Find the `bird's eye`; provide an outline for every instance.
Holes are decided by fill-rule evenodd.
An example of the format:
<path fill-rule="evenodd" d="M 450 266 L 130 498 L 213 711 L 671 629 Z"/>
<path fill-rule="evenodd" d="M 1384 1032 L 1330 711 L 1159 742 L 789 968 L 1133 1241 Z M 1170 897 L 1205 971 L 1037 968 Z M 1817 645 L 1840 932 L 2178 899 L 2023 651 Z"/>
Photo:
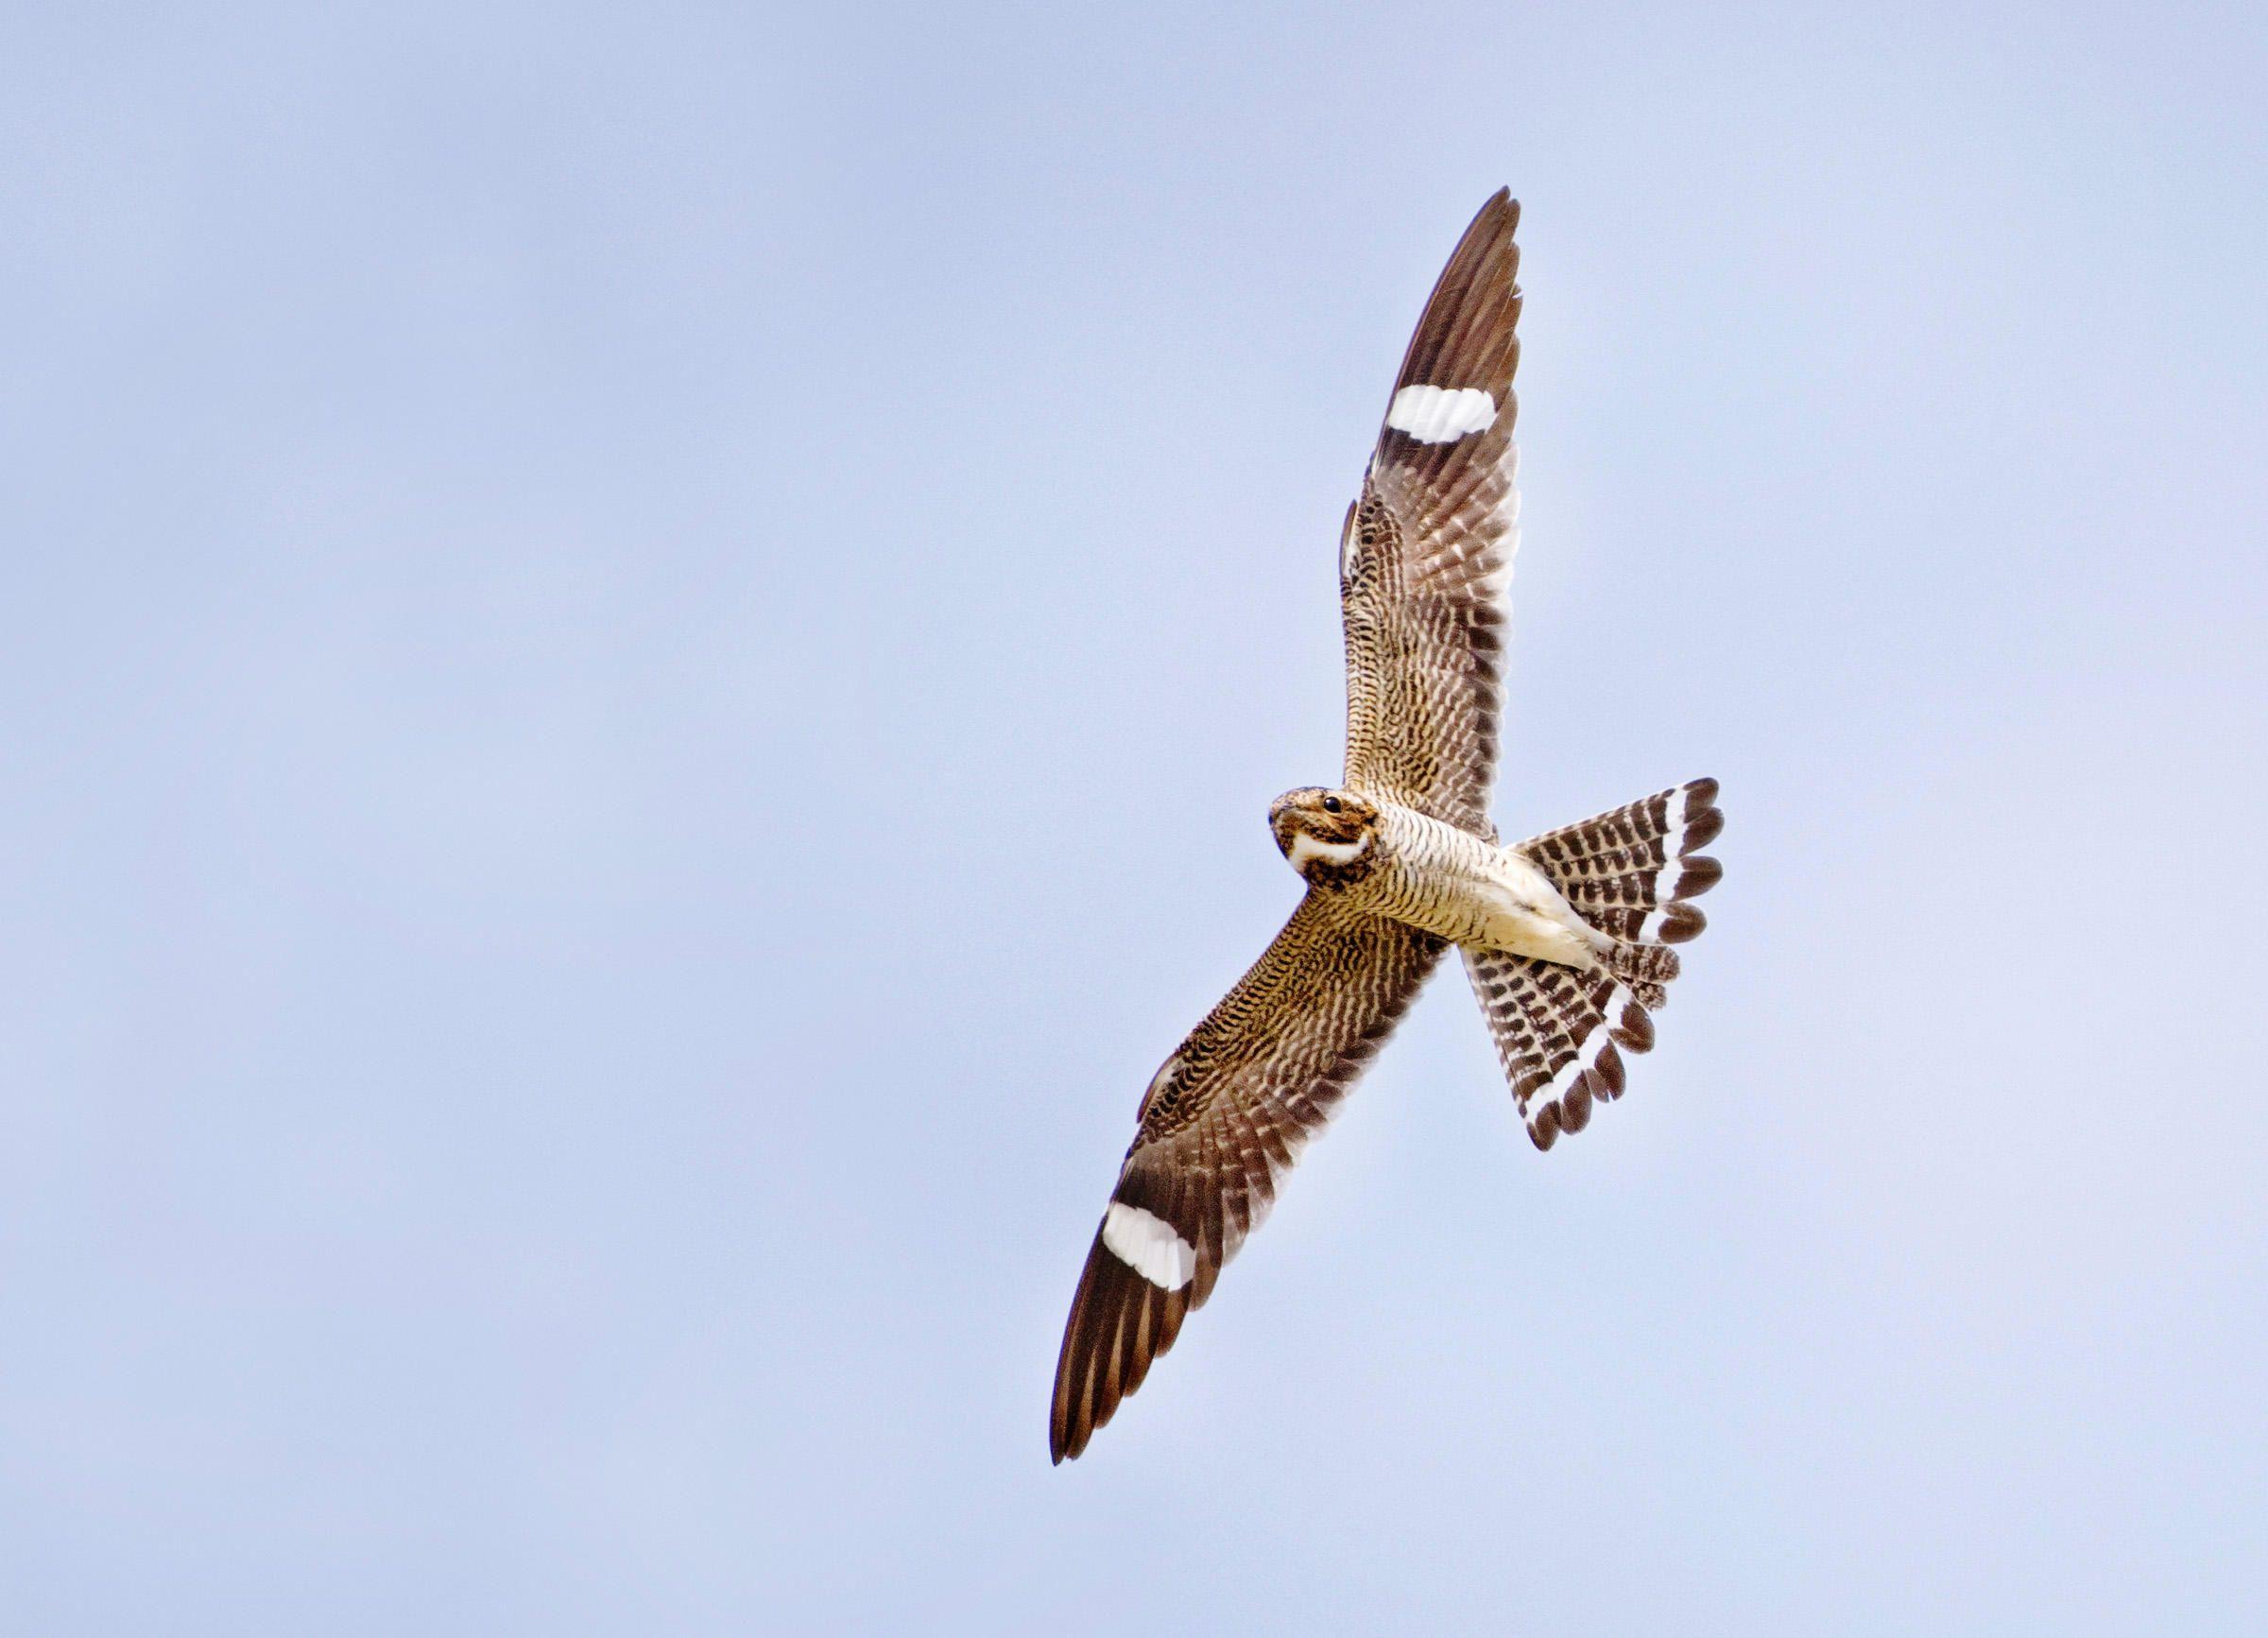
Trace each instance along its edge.
<path fill-rule="evenodd" d="M 1336 814 L 1341 811 L 1342 805 L 1339 799 L 1335 796 L 1326 796 L 1323 800 L 1323 805 L 1326 811 Z"/>

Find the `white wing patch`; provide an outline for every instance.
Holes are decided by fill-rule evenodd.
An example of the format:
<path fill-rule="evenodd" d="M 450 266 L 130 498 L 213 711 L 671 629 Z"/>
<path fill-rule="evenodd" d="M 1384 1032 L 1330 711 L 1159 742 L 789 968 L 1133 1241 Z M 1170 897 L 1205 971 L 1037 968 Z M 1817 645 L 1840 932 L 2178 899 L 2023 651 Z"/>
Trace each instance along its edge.
<path fill-rule="evenodd" d="M 1192 1280 L 1196 1264 L 1196 1251 L 1168 1222 L 1142 1208 L 1114 1200 L 1108 1209 L 1102 1232 L 1103 1243 L 1110 1251 L 1150 1284 L 1167 1291 L 1177 1290 Z"/>
<path fill-rule="evenodd" d="M 1491 394 L 1479 388 L 1445 388 L 1429 385 L 1412 385 L 1399 389 L 1390 405 L 1385 424 L 1418 441 L 1428 443 L 1450 442 L 1487 429 L 1497 418 L 1498 405 Z"/>

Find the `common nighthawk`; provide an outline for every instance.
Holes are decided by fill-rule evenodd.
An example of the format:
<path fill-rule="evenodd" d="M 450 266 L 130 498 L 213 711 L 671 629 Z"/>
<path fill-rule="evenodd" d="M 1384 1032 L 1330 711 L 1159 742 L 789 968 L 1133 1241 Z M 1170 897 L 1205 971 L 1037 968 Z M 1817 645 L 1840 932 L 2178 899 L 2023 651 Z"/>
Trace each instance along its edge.
<path fill-rule="evenodd" d="M 1506 848 L 1487 817 L 1497 755 L 1503 592 L 1516 543 L 1512 382 L 1518 359 L 1517 204 L 1500 190 L 1469 226 L 1433 292 L 1403 361 L 1359 496 L 1347 514 L 1338 555 L 1349 713 L 1343 784 L 1287 792 L 1268 811 L 1276 842 L 1308 885 L 1304 898 L 1264 954 L 1157 1072 L 1074 1299 L 1057 1367 L 1050 1425 L 1053 1458 L 1075 1457 L 1140 1382 L 1272 1203 L 1278 1181 L 1368 1063 L 1450 943 L 1458 946 L 1532 1141 L 1544 1149 L 1624 1090 L 1623 1053 L 1649 1050 L 1680 943 L 1701 932 L 1705 919 L 1688 902 L 1720 880 L 1719 864 L 1694 853 L 1722 831 L 1714 780 L 1699 780 Z"/>

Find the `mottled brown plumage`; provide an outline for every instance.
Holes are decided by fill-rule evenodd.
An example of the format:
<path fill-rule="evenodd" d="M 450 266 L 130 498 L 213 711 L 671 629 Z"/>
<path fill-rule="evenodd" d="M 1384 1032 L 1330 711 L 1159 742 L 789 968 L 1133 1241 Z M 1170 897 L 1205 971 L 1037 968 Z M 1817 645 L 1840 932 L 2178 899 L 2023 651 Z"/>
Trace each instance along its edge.
<path fill-rule="evenodd" d="M 1340 570 L 1349 708 L 1346 785 L 1391 797 L 1424 814 L 1478 834 L 1493 836 L 1488 815 L 1495 775 L 1506 582 L 1517 540 L 1513 379 L 1519 360 L 1518 206 L 1502 192 L 1480 212 L 1441 275 L 1405 355 L 1375 452 L 1343 531 Z M 1429 388 L 1486 394 L 1495 407 L 1489 425 L 1468 436 L 1428 442 L 1392 423 L 1401 394 Z"/>
<path fill-rule="evenodd" d="M 1666 945 L 1696 935 L 1702 919 L 1686 902 L 1718 879 L 1716 863 L 1691 853 L 1721 829 L 1713 782 L 1700 781 L 1509 848 L 1499 847 L 1488 814 L 1496 765 L 1505 585 L 1515 543 L 1512 379 L 1518 361 L 1517 206 L 1501 191 L 1478 215 L 1437 282 L 1406 354 L 1339 551 L 1349 716 L 1344 784 L 1286 792 L 1268 813 L 1275 840 L 1308 886 L 1305 897 L 1258 961 L 1157 1072 L 1077 1287 L 1059 1355 L 1050 1425 L 1054 1459 L 1077 1456 L 1211 1292 L 1221 1270 L 1265 1214 L 1301 1147 L 1321 1129 L 1452 942 L 1460 946 L 1532 1139 L 1544 1148 L 1625 1086 L 1622 1051 L 1644 1052 L 1677 958 Z"/>

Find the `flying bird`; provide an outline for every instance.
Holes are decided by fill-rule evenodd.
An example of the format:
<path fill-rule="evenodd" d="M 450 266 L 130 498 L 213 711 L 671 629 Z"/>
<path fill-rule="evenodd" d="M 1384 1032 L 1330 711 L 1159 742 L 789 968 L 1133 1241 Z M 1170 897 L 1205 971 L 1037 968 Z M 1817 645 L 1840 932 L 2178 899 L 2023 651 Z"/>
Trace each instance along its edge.
<path fill-rule="evenodd" d="M 1705 926 L 1690 901 L 1720 880 L 1718 862 L 1695 853 L 1722 831 L 1714 780 L 1696 780 L 1510 847 L 1501 845 L 1488 813 L 1497 760 L 1505 586 L 1516 543 L 1513 375 L 1519 359 L 1518 205 L 1501 189 L 1473 219 L 1435 285 L 1406 353 L 1358 496 L 1347 513 L 1337 556 L 1349 698 L 1343 781 L 1287 792 L 1268 809 L 1273 836 L 1307 890 L 1266 951 L 1158 1070 L 1141 1099 L 1137 1129 L 1076 1287 L 1059 1355 L 1050 1422 L 1054 1461 L 1077 1457 L 1165 1351 L 1266 1211 L 1302 1147 L 1328 1121 L 1451 944 L 1457 946 L 1532 1142 L 1546 1150 L 1625 1089 L 1625 1055 L 1649 1051 L 1681 944 Z"/>

